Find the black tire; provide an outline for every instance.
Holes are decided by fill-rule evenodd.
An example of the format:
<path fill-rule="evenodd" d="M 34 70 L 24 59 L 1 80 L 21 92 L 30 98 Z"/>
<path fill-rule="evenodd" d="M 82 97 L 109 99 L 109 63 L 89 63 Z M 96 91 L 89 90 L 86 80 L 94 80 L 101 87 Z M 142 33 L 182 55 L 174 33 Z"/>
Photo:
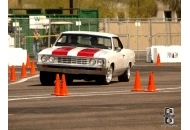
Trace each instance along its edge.
<path fill-rule="evenodd" d="M 66 84 L 68 85 L 72 85 L 73 81 L 73 80 L 72 76 L 68 75 L 66 75 Z"/>
<path fill-rule="evenodd" d="M 56 77 L 55 73 L 49 72 L 40 71 L 40 81 L 42 85 L 47 86 L 51 86 L 55 84 L 54 82 Z"/>
<path fill-rule="evenodd" d="M 130 66 L 128 66 L 125 72 L 120 76 L 118 76 L 119 83 L 120 82 L 129 82 L 130 80 L 131 70 Z"/>
<path fill-rule="evenodd" d="M 106 75 L 100 76 L 96 79 L 96 83 L 98 84 L 105 85 L 109 85 L 112 79 L 113 73 L 113 68 L 111 65 L 109 69 L 108 67 L 107 74 Z"/>

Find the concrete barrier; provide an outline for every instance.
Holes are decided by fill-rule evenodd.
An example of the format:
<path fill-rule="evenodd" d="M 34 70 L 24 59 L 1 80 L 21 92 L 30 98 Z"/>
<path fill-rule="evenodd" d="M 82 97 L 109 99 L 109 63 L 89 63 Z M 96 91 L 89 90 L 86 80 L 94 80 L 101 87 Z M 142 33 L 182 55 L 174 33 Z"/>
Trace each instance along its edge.
<path fill-rule="evenodd" d="M 153 63 L 154 62 L 155 63 L 156 58 L 157 60 L 157 56 L 158 52 L 164 51 L 165 50 L 165 46 L 154 46 L 150 47 L 147 47 L 146 51 L 147 53 L 147 62 L 149 62 Z M 165 57 L 163 55 L 165 53 L 162 53 L 161 55 L 160 53 L 160 57 L 162 54 L 162 57 Z"/>
<path fill-rule="evenodd" d="M 157 59 L 157 55 L 159 54 L 160 55 L 160 59 L 161 63 L 174 63 L 181 62 L 181 46 L 177 45 L 173 45 L 171 46 L 155 46 L 149 47 L 146 49 L 147 53 L 147 62 L 156 63 Z"/>
<path fill-rule="evenodd" d="M 167 57 L 167 62 L 170 62 L 168 63 L 173 62 L 181 62 L 181 46 L 174 45 L 172 46 L 167 47 L 166 51 L 167 49 L 166 53 Z"/>
<path fill-rule="evenodd" d="M 8 65 L 10 66 L 14 65 L 15 66 L 22 66 L 22 63 L 26 64 L 27 56 L 27 50 L 23 50 L 22 48 L 8 48 Z"/>
<path fill-rule="evenodd" d="M 14 48 L 14 37 L 11 37 L 9 34 L 8 37 L 8 47 L 10 48 Z"/>

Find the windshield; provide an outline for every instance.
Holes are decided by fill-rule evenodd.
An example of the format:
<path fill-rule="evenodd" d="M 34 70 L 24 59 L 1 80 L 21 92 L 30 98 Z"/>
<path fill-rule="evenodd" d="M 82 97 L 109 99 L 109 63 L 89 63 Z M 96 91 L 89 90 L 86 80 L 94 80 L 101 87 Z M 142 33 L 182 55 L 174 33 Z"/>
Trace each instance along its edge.
<path fill-rule="evenodd" d="M 111 42 L 111 38 L 109 37 L 96 36 L 92 35 L 76 34 L 62 34 L 54 45 L 55 46 L 67 46 L 84 47 L 96 48 L 103 49 L 111 49 L 112 47 Z"/>

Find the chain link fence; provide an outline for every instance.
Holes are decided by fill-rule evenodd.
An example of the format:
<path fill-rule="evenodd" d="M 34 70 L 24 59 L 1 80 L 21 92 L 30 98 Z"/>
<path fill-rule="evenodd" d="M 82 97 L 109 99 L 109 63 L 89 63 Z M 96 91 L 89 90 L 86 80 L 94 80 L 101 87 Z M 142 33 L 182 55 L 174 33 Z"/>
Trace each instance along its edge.
<path fill-rule="evenodd" d="M 95 31 L 111 33 L 117 34 L 120 38 L 123 43 L 125 48 L 133 49 L 136 53 L 136 60 L 146 60 L 146 51 L 147 47 L 162 45 L 165 46 L 177 45 L 181 45 L 181 24 L 180 19 L 172 19 L 168 20 L 162 19 L 114 19 L 80 18 L 48 18 L 48 22 L 39 24 L 34 26 L 39 30 L 40 36 L 40 50 L 44 49 L 51 45 L 50 43 L 55 41 L 51 40 L 57 37 L 60 32 L 71 30 L 74 31 Z M 11 22 L 14 29 L 14 33 L 9 34 L 14 40 L 14 48 L 22 48 L 27 50 L 28 55 L 33 56 L 32 46 L 34 37 L 33 34 L 34 28 L 31 28 L 32 25 L 29 18 L 11 18 Z M 70 24 L 50 24 L 53 22 L 70 22 Z"/>

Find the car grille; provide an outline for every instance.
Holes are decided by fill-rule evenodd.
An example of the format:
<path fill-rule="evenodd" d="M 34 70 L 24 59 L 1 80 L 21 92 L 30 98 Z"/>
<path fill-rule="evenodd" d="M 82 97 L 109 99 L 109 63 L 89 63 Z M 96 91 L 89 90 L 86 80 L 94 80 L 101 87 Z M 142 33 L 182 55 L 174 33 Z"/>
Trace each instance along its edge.
<path fill-rule="evenodd" d="M 81 58 L 65 57 L 58 57 L 58 63 L 72 64 L 76 64 L 85 65 L 89 64 L 89 59 Z"/>

